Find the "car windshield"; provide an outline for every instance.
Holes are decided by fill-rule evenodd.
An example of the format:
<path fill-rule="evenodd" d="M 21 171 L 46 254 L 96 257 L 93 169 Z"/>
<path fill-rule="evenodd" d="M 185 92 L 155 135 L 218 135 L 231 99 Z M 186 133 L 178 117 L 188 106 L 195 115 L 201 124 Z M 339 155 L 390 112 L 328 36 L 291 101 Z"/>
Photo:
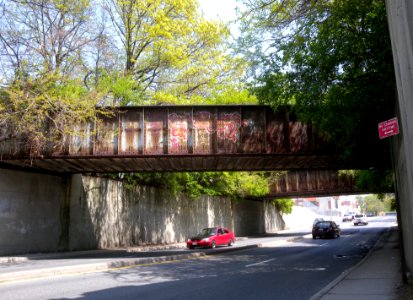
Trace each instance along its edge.
<path fill-rule="evenodd" d="M 354 216 L 357 218 L 362 218 L 364 216 L 360 214 L 359 214 Z"/>
<path fill-rule="evenodd" d="M 204 228 L 201 232 L 202 235 L 206 236 L 215 235 L 216 231 L 216 228 Z"/>

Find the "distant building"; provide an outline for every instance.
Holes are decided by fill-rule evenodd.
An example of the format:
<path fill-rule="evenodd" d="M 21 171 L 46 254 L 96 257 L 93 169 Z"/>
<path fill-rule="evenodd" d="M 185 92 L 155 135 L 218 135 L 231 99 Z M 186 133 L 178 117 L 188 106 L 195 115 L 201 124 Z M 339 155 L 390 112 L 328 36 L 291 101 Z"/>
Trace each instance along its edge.
<path fill-rule="evenodd" d="M 358 202 L 355 196 L 333 196 L 331 197 L 319 197 L 303 198 L 299 198 L 293 199 L 296 206 L 305 207 L 309 209 L 315 213 L 320 215 L 331 216 L 341 216 L 349 212 L 359 212 Z"/>

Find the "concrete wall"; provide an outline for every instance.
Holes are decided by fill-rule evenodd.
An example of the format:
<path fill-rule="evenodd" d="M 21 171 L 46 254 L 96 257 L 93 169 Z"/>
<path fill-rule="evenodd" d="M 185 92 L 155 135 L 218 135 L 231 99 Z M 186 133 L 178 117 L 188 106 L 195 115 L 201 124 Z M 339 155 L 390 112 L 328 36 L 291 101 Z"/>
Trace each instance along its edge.
<path fill-rule="evenodd" d="M 66 179 L 61 177 L 0 169 L 0 255 L 15 253 L 39 252 L 56 251 L 65 247 L 65 238 L 62 234 L 65 230 L 65 224 L 62 220 L 65 214 L 63 210 L 66 190 Z"/>
<path fill-rule="evenodd" d="M 396 110 L 401 131 L 400 134 L 389 139 L 392 144 L 392 148 L 394 155 L 394 167 L 396 179 L 396 193 L 398 196 L 400 207 L 399 212 L 401 216 L 401 225 L 403 236 L 405 268 L 404 273 L 411 273 L 413 269 L 413 225 L 413 219 L 412 215 L 413 207 L 413 124 L 413 28 L 413 2 L 410 0 L 386 0 L 386 5 L 388 16 L 396 76 L 398 96 L 398 104 Z"/>
<path fill-rule="evenodd" d="M 235 234 L 238 236 L 242 236 L 260 234 L 265 233 L 266 228 L 265 221 L 265 208 L 263 202 L 257 201 L 252 201 L 242 200 L 240 201 L 234 201 L 233 204 L 234 218 Z"/>
<path fill-rule="evenodd" d="M 173 196 L 168 191 L 149 187 L 139 186 L 132 188 L 125 188 L 121 182 L 95 177 L 83 177 L 79 175 L 72 178 L 70 233 L 70 249 L 75 250 L 95 248 L 118 247 L 147 244 L 161 244 L 183 242 L 190 236 L 206 226 L 220 225 L 235 231 L 236 236 L 264 233 L 267 229 L 272 232 L 282 229 L 283 222 L 281 217 L 274 208 L 261 202 L 243 200 L 245 201 L 233 202 L 228 198 L 204 196 L 197 200 L 191 200 L 182 195 Z"/>
<path fill-rule="evenodd" d="M 283 217 L 277 209 L 268 201 L 264 201 L 264 214 L 265 232 L 270 233 L 274 233 L 282 229 L 287 229 L 287 225 Z"/>
<path fill-rule="evenodd" d="M 235 231 L 236 236 L 253 235 L 283 229 L 285 224 L 276 209 L 268 203 L 248 200 L 234 202 L 227 198 L 202 196 L 200 200 L 191 200 L 182 195 L 173 196 L 169 191 L 144 186 L 126 187 L 121 182 L 97 177 L 75 175 L 68 177 L 62 177 L 0 169 L 0 255 L 71 250 L 78 250 L 151 244 L 160 244 L 184 242 L 188 236 L 207 226 L 221 225 Z"/>

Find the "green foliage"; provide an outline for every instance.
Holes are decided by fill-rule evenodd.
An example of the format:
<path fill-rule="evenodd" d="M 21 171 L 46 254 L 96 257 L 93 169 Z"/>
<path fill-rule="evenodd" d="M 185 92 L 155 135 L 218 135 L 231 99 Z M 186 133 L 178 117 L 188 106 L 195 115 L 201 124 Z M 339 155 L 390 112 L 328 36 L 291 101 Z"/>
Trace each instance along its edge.
<path fill-rule="evenodd" d="M 379 0 L 297 1 L 293 0 L 271 1 L 259 0 L 255 1 L 243 1 L 245 12 L 241 17 L 243 22 L 242 35 L 239 41 L 239 50 L 250 60 L 255 80 L 250 88 L 258 97 L 260 102 L 276 107 L 290 105 L 302 121 L 313 121 L 320 131 L 328 133 L 328 137 L 335 142 L 345 159 L 359 159 L 376 157 L 376 161 L 383 161 L 383 157 L 389 157 L 387 145 L 376 138 L 377 134 L 377 122 L 394 117 L 395 89 L 395 79 L 390 40 L 387 22 L 385 1 Z"/>
<path fill-rule="evenodd" d="M 395 207 L 394 203 L 395 199 L 393 195 L 391 194 L 387 194 L 383 196 L 381 196 L 372 194 L 370 195 L 364 196 L 360 196 L 356 197 L 357 200 L 360 208 L 362 212 L 369 213 L 373 213 L 377 215 L 381 212 L 386 212 L 395 211 Z"/>
<path fill-rule="evenodd" d="M 280 213 L 285 214 L 291 214 L 294 203 L 295 202 L 291 199 L 285 198 L 280 198 L 278 199 L 272 199 L 270 203 L 275 206 Z"/>
<path fill-rule="evenodd" d="M 27 141 L 36 141 L 38 151 L 55 137 L 72 133 L 74 124 L 95 118 L 99 106 L 182 104 L 233 104 L 256 103 L 256 98 L 244 89 L 240 81 L 244 71 L 245 60 L 232 56 L 228 48 L 229 28 L 223 23 L 204 19 L 195 0 L 103 0 L 100 6 L 93 6 L 89 0 L 76 1 L 48 0 L 42 1 L 42 5 L 32 1 L 17 1 L 6 0 L 2 11 L 3 16 L 0 20 L 0 54 L 3 59 L 0 64 L 2 75 L 0 82 L 7 85 L 3 90 L 0 101 L 0 124 L 15 130 L 14 135 L 25 136 Z M 187 190 L 200 190 L 196 184 L 187 183 Z M 52 124 L 52 132 L 44 133 L 45 124 Z M 175 176 L 170 178 L 174 182 L 185 180 Z"/>
<path fill-rule="evenodd" d="M 130 75 L 108 74 L 104 73 L 99 79 L 99 83 L 97 87 L 103 92 L 112 100 L 111 103 L 106 103 L 109 105 L 123 106 L 132 105 L 142 105 L 144 101 L 143 98 L 143 92 L 139 82 L 135 81 Z"/>
<path fill-rule="evenodd" d="M 151 103 L 149 104 L 162 104 L 183 105 L 181 104 L 190 105 L 197 105 L 201 104 L 214 105 L 231 105 L 254 104 L 259 104 L 256 96 L 251 94 L 247 89 L 239 89 L 232 86 L 225 86 L 221 87 L 215 86 L 211 87 L 211 91 L 209 95 L 205 96 L 197 94 L 194 94 L 189 97 L 185 98 L 180 97 L 170 93 L 171 92 L 160 91 L 155 94 Z"/>
<path fill-rule="evenodd" d="M 123 55 L 118 58 L 123 61 L 124 73 L 133 78 L 140 85 L 147 96 L 148 104 L 156 104 L 184 102 L 197 97 L 208 98 L 215 87 L 221 85 L 230 85 L 240 79 L 244 69 L 243 60 L 230 55 L 228 48 L 229 28 L 223 23 L 204 19 L 199 10 L 199 3 L 194 0 L 104 0 L 105 13 L 110 17 L 112 32 L 121 43 Z"/>
<path fill-rule="evenodd" d="M 96 109 L 96 103 L 100 96 L 99 94 L 93 91 L 88 91 L 79 81 L 70 79 L 56 75 L 49 75 L 37 79 L 17 80 L 14 83 L 3 90 L 0 96 L 0 124 L 6 124 L 6 127 L 11 128 L 10 135 L 21 138 L 31 150 L 31 154 L 39 154 L 46 147 L 49 142 L 62 141 L 61 136 L 74 133 L 74 125 L 84 122 L 94 120 L 99 109 Z"/>
<path fill-rule="evenodd" d="M 233 104 L 258 104 L 257 97 L 253 95 L 247 90 L 238 90 L 232 87 L 229 87 L 224 90 L 214 91 L 209 99 L 206 99 L 206 104 L 222 105 Z"/>
<path fill-rule="evenodd" d="M 162 188 L 166 188 L 174 194 L 182 191 L 192 199 L 198 199 L 201 195 L 218 196 L 224 196 L 236 199 L 250 197 L 259 197 L 267 195 L 269 191 L 268 174 L 263 172 L 182 172 L 180 173 L 138 173 L 111 175 L 112 178 L 121 179 L 130 187 L 136 184 L 148 185 Z"/>
<path fill-rule="evenodd" d="M 364 191 L 368 191 L 375 192 L 381 195 L 394 192 L 393 173 L 391 170 L 383 170 L 375 169 L 373 170 L 361 170 L 355 171 L 356 181 L 356 187 Z"/>

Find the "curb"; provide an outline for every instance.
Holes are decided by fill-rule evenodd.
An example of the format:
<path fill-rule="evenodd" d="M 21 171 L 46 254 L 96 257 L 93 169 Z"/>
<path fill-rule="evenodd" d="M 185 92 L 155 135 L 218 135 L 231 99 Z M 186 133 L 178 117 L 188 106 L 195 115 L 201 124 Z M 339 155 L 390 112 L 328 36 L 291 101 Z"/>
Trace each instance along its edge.
<path fill-rule="evenodd" d="M 49 268 L 40 269 L 36 270 L 22 271 L 0 274 L 0 284 L 8 283 L 16 281 L 33 279 L 36 278 L 43 278 L 55 276 L 68 275 L 83 273 L 96 272 L 108 271 L 113 269 L 130 267 L 140 265 L 171 261 L 184 259 L 188 259 L 205 256 L 205 253 L 195 253 L 175 255 L 157 257 L 134 259 L 125 259 L 108 262 L 97 263 L 80 265 Z"/>
<path fill-rule="evenodd" d="M 44 278 L 56 276 L 79 274 L 83 273 L 102 272 L 120 268 L 124 268 L 148 264 L 165 262 L 202 257 L 230 252 L 234 252 L 256 248 L 260 248 L 274 246 L 284 243 L 301 239 L 305 236 L 298 236 L 296 237 L 281 240 L 228 248 L 217 248 L 211 252 L 200 252 L 156 257 L 140 258 L 134 258 L 122 259 L 106 262 L 68 266 L 56 267 L 33 270 L 12 272 L 0 274 L 0 284 L 32 279 L 39 278 Z M 0 263 L 8 263 L 25 262 L 30 261 L 30 257 L 5 257 L 0 259 Z M 127 252 L 141 252 L 142 250 L 133 249 Z M 52 257 L 52 255 L 46 255 L 43 257 Z"/>
<path fill-rule="evenodd" d="M 320 299 L 327 294 L 336 286 L 348 275 L 353 271 L 359 267 L 368 260 L 373 253 L 378 247 L 379 243 L 381 243 L 384 237 L 388 234 L 393 230 L 396 228 L 394 227 L 388 227 L 387 229 L 382 232 L 379 238 L 370 250 L 363 258 L 362 260 L 352 267 L 346 270 L 321 290 L 311 297 L 309 300 L 318 300 Z"/>

